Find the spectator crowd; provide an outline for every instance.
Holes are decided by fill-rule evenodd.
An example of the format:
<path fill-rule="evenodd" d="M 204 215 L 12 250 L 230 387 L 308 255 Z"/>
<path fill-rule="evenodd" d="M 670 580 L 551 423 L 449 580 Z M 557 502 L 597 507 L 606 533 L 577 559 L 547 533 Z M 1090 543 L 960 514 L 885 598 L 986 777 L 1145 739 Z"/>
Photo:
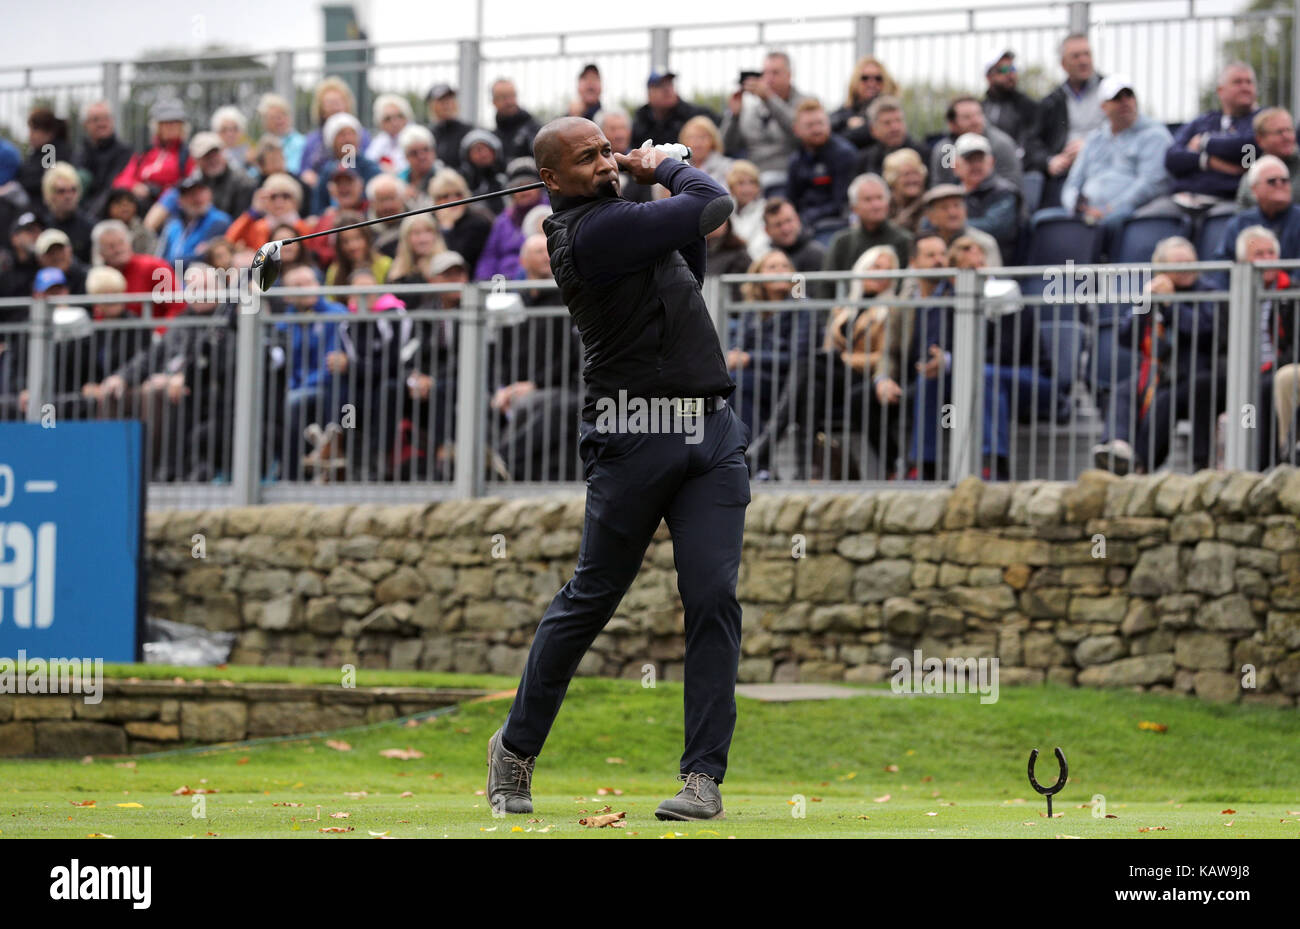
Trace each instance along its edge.
<path fill-rule="evenodd" d="M 790 426 L 815 453 L 807 477 L 942 477 L 945 468 L 940 409 L 951 399 L 955 270 L 1028 264 L 1154 261 L 1151 314 L 1120 305 L 1072 319 L 1100 334 L 1085 380 L 1105 418 L 1096 461 L 1115 470 L 1156 469 L 1168 458 L 1171 422 L 1191 419 L 1193 463 L 1209 464 L 1226 390 L 1226 309 L 1195 294 L 1225 289 L 1227 279 L 1176 269 L 1200 257 L 1251 262 L 1300 257 L 1300 208 L 1292 178 L 1300 163 L 1292 114 L 1259 100 L 1254 70 L 1234 61 L 1218 73 L 1216 108 L 1170 127 L 1142 112 L 1143 86 L 1095 68 L 1088 36 L 1074 34 L 1059 45 L 1062 81 L 1038 102 L 1019 90 L 1015 50 L 993 54 L 968 92 L 948 101 L 942 131 L 927 136 L 908 123 L 898 82 L 874 55 L 855 62 L 842 99 L 822 101 L 798 88 L 788 54 L 772 50 L 725 95 L 721 114 L 678 96 L 675 72 L 658 66 L 647 76 L 645 104 L 629 113 L 603 100 L 599 65 L 582 68 L 567 112 L 595 120 L 617 152 L 651 141 L 690 145 L 693 163 L 729 189 L 737 208 L 707 242 L 707 272 L 788 275 L 792 279 L 734 288 L 735 299 L 787 305 L 735 315 L 723 351 L 739 388 L 733 401 L 755 436 L 750 458 L 757 479 L 774 475 L 773 449 Z M 120 138 L 107 102 L 87 106 L 77 148 L 64 121 L 43 106 L 29 113 L 27 151 L 0 141 L 0 297 L 87 296 L 57 319 L 52 401 L 56 415 L 78 418 L 137 416 L 147 421 L 159 480 L 228 480 L 234 395 L 236 296 L 206 287 L 216 273 L 246 268 L 264 243 L 524 185 L 539 178 L 531 147 L 541 122 L 521 106 L 513 80 L 494 81 L 490 127 L 461 121 L 456 87 L 434 84 L 418 114 L 405 96 L 382 94 L 361 114 L 348 83 L 330 76 L 314 87 L 308 125 L 298 126 L 289 101 L 266 93 L 251 113 L 223 105 L 199 128 L 176 100 L 152 106 L 148 145 L 138 152 Z M 469 281 L 520 281 L 500 307 L 559 307 L 541 223 L 551 208 L 539 189 L 286 245 L 264 360 L 264 478 L 449 478 L 455 465 L 459 289 Z M 486 383 L 490 444 L 487 467 L 504 479 L 574 479 L 581 347 L 566 315 L 505 313 L 490 328 Z M 1018 288 L 993 300 L 986 337 L 983 450 L 990 479 L 1010 477 L 1009 431 L 1020 421 L 1067 416 L 1075 361 L 1043 346 L 1061 335 L 1060 316 L 1017 301 Z M 1294 453 L 1300 343 L 1293 303 L 1281 298 L 1264 302 L 1260 352 L 1261 464 Z M 28 415 L 26 335 L 0 328 L 0 419 Z M 282 288 L 446 284 L 422 293 L 380 293 L 339 299 L 279 295 Z M 857 424 L 879 465 L 874 474 L 853 454 L 846 427 Z M 800 272 L 853 272 L 853 281 L 794 287 Z M 668 194 L 624 179 L 623 196 L 645 202 Z M 844 304 L 826 312 L 789 308 L 801 295 Z M 168 298 L 143 306 L 113 296 L 163 290 Z M 0 324 L 25 322 L 27 305 L 0 309 Z M 93 321 L 152 317 L 134 326 L 94 326 Z M 1286 289 L 1287 274 L 1267 272 L 1265 287 Z M 870 304 L 893 296 L 921 301 L 913 307 Z"/>

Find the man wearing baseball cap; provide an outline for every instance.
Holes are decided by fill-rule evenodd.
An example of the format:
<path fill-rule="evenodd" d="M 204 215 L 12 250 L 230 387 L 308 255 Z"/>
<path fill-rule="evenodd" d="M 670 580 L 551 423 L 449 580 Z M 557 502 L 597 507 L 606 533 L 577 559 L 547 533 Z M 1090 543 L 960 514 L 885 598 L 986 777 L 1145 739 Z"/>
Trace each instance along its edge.
<path fill-rule="evenodd" d="M 638 146 L 648 138 L 657 144 L 677 142 L 682 126 L 690 119 L 698 115 L 707 115 L 716 125 L 720 125 L 720 116 L 708 109 L 683 100 L 678 96 L 675 86 L 676 73 L 663 66 L 655 66 L 647 79 L 647 103 L 638 109 L 634 115 L 632 130 L 633 145 Z"/>
<path fill-rule="evenodd" d="M 42 269 L 55 268 L 63 272 L 70 293 L 84 293 L 87 268 L 75 258 L 69 237 L 59 229 L 47 229 L 36 238 L 34 249 L 37 261 Z"/>
<path fill-rule="evenodd" d="M 1101 223 L 1103 228 L 1103 251 L 1107 253 L 1122 224 L 1137 210 L 1169 191 L 1171 180 L 1165 168 L 1165 154 L 1174 140 L 1164 124 L 1140 114 L 1134 89 L 1128 78 L 1112 74 L 1100 81 L 1099 94 L 1105 122 L 1086 136 L 1083 147 L 1070 170 L 1062 192 L 1062 207 L 1091 223 Z"/>
<path fill-rule="evenodd" d="M 1025 151 L 1036 121 L 1038 104 L 1018 89 L 1018 74 L 1015 62 L 1015 52 L 1008 48 L 986 62 L 984 72 L 988 90 L 982 102 L 986 121 L 999 128 L 1015 141 L 1018 148 Z"/>
<path fill-rule="evenodd" d="M 456 90 L 448 83 L 436 83 L 426 95 L 426 106 L 429 119 L 429 127 L 435 136 L 437 157 L 445 166 L 458 170 L 461 166 L 461 141 L 473 127 L 459 119 L 459 108 Z"/>
<path fill-rule="evenodd" d="M 9 232 L 10 249 L 6 252 L 0 250 L 0 297 L 16 297 L 30 295 L 33 278 L 40 268 L 35 251 L 36 241 L 44 227 L 34 212 L 27 211 L 17 217 Z M 0 310 L 0 322 L 6 321 L 10 310 Z"/>
<path fill-rule="evenodd" d="M 987 267 L 1002 267 L 1001 252 L 996 240 L 986 232 L 968 224 L 965 187 L 954 184 L 939 184 L 924 193 L 922 200 L 924 215 L 919 228 L 918 239 L 926 235 L 938 235 L 943 239 L 945 246 L 951 245 L 957 238 L 965 236 L 973 239 L 984 249 Z"/>
<path fill-rule="evenodd" d="M 601 100 L 602 86 L 601 76 L 597 64 L 589 63 L 584 66 L 577 79 L 577 96 L 569 104 L 569 115 L 592 119 L 602 108 Z"/>
<path fill-rule="evenodd" d="M 189 261 L 202 257 L 206 243 L 213 238 L 222 235 L 231 223 L 231 216 L 213 206 L 209 182 L 200 170 L 195 170 L 179 184 L 179 214 L 170 219 L 164 227 L 160 239 L 160 256 L 169 261 Z"/>
<path fill-rule="evenodd" d="M 221 137 L 216 132 L 205 131 L 194 134 L 188 147 L 191 158 L 204 178 L 211 192 L 213 206 L 230 217 L 241 216 L 249 207 L 257 185 L 247 173 L 227 161 Z M 144 222 L 151 229 L 158 232 L 168 219 L 178 216 L 181 184 L 162 195 L 146 215 Z"/>
<path fill-rule="evenodd" d="M 1022 197 L 1021 190 L 994 172 L 995 163 L 992 147 L 984 136 L 974 133 L 965 133 L 957 138 L 954 147 L 953 171 L 964 191 L 968 223 L 994 236 L 1003 255 L 1014 255 L 1020 226 Z"/>

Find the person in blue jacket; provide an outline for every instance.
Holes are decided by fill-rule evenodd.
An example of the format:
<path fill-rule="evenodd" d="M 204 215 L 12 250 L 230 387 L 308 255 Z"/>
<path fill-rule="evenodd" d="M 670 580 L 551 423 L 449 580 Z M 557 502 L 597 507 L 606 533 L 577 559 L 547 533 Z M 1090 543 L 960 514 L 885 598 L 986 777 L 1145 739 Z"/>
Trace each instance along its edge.
<path fill-rule="evenodd" d="M 231 216 L 212 206 L 212 195 L 207 178 L 196 169 L 179 184 L 179 213 L 168 220 L 163 227 L 159 248 L 159 255 L 170 262 L 195 260 L 203 256 L 206 243 L 224 233 L 231 223 Z"/>

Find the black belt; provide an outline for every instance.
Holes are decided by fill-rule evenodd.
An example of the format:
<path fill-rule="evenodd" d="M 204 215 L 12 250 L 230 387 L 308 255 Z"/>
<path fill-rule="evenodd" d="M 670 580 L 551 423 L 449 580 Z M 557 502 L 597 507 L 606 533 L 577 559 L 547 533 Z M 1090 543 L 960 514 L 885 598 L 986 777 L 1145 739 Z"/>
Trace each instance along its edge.
<path fill-rule="evenodd" d="M 704 413 L 713 413 L 725 408 L 727 404 L 725 398 L 719 395 L 715 395 L 703 398 L 677 398 L 673 405 L 675 411 L 682 415 L 694 415 L 694 409 L 698 401 L 702 401 L 702 409 Z"/>

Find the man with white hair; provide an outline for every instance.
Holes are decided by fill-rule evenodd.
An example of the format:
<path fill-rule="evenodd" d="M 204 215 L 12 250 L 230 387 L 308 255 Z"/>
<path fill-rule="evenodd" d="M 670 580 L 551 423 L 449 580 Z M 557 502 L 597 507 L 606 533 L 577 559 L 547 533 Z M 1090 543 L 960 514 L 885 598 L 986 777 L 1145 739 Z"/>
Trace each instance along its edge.
<path fill-rule="evenodd" d="M 109 219 L 97 223 L 91 233 L 93 250 L 102 260 L 103 264 L 116 269 L 123 274 L 125 281 L 125 293 L 171 293 L 175 285 L 172 266 L 159 257 L 135 253 L 131 247 L 131 230 L 120 220 Z M 168 317 L 179 314 L 184 308 L 184 302 L 156 302 L 151 311 L 153 316 Z M 141 315 L 141 303 L 127 303 L 126 310 L 136 316 Z"/>
<path fill-rule="evenodd" d="M 1283 161 L 1293 178 L 1300 172 L 1300 151 L 1297 147 L 1297 141 L 1295 121 L 1286 109 L 1279 107 L 1271 107 L 1259 110 L 1251 121 L 1256 143 L 1256 158 L 1266 154 L 1277 157 Z M 1243 174 L 1238 190 L 1236 204 L 1243 210 L 1255 205 L 1254 195 Z M 1300 202 L 1300 185 L 1292 184 L 1292 202 Z"/>
<path fill-rule="evenodd" d="M 1284 259 L 1300 258 L 1300 207 L 1292 202 L 1292 182 L 1285 164 L 1275 156 L 1265 155 L 1258 159 L 1247 172 L 1247 181 L 1257 201 L 1257 205 L 1234 216 L 1226 226 L 1223 238 L 1211 257 L 1212 261 L 1234 261 L 1238 239 L 1242 231 L 1250 227 L 1261 226 L 1269 230 L 1278 240 L 1280 257 Z M 1229 278 L 1226 272 L 1211 272 L 1210 277 L 1225 290 Z"/>
<path fill-rule="evenodd" d="M 366 186 L 366 198 L 369 204 L 369 218 L 380 218 L 396 215 L 406 210 L 407 206 L 404 198 L 405 186 L 398 178 L 390 174 L 382 173 L 372 178 Z M 391 258 L 395 257 L 400 235 L 400 223 L 395 222 L 376 226 L 375 249 Z"/>
<path fill-rule="evenodd" d="M 82 203 L 89 216 L 101 215 L 114 178 L 127 166 L 133 150 L 117 137 L 112 112 L 107 102 L 100 100 L 89 105 L 83 115 L 84 140 L 76 162 L 77 167 L 89 176 L 82 194 Z"/>
<path fill-rule="evenodd" d="M 437 145 L 434 135 L 424 126 L 412 122 L 403 129 L 397 140 L 405 165 L 396 175 L 407 185 L 403 195 L 411 208 L 432 205 L 427 193 L 429 183 L 440 167 Z"/>
<path fill-rule="evenodd" d="M 900 269 L 906 267 L 911 251 L 912 237 L 909 233 L 888 219 L 890 192 L 888 186 L 878 174 L 866 173 L 857 176 L 850 184 L 848 190 L 848 203 L 855 220 L 849 227 L 835 234 L 830 243 L 821 270 L 848 271 L 867 250 L 877 245 L 888 245 L 895 251 Z M 824 282 L 819 288 L 824 299 L 835 298 L 836 282 Z"/>
<path fill-rule="evenodd" d="M 1258 323 L 1260 336 L 1257 405 L 1257 417 L 1248 427 L 1240 416 L 1227 416 L 1227 429 L 1251 428 L 1258 448 L 1257 468 L 1264 471 L 1274 464 L 1274 451 L 1278 446 L 1278 425 L 1274 419 L 1275 390 L 1274 382 L 1278 367 L 1300 363 L 1300 324 L 1296 301 L 1269 296 L 1269 291 L 1289 288 L 1291 283 L 1287 272 L 1276 269 L 1262 271 Z M 1238 262 L 1251 264 L 1274 261 L 1286 257 L 1283 244 L 1271 229 L 1264 226 L 1246 226 L 1235 238 L 1234 257 Z M 1288 426 L 1294 413 L 1287 416 Z"/>
<path fill-rule="evenodd" d="M 1258 108 L 1255 72 L 1248 64 L 1238 61 L 1225 65 L 1216 83 L 1220 107 L 1183 124 L 1166 154 L 1165 166 L 1173 178 L 1174 200 L 1182 206 L 1204 206 L 1231 199 L 1236 195 L 1239 178 L 1246 170 L 1246 155 L 1254 150 L 1252 119 Z"/>

